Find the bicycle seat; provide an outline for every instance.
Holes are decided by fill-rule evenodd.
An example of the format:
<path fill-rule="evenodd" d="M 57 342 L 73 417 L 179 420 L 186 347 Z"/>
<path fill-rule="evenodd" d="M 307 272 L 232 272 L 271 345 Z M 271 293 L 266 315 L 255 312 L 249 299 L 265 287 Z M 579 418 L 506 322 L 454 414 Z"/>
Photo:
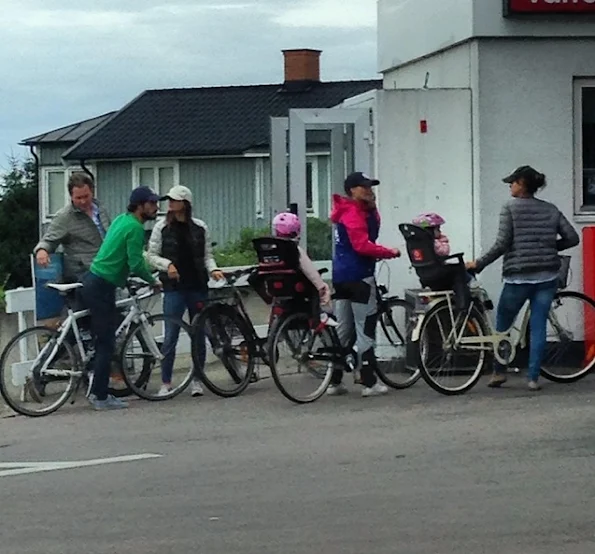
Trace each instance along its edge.
<path fill-rule="evenodd" d="M 56 290 L 61 293 L 67 293 L 82 287 L 82 283 L 79 282 L 75 283 L 64 284 L 50 283 L 46 283 L 46 287 Z"/>

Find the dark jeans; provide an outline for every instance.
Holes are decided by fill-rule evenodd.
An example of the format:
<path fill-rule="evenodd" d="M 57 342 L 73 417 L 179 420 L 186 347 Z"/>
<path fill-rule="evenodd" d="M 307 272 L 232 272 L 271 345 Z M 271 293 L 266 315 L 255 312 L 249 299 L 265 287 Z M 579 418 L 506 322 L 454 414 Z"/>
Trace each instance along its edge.
<path fill-rule="evenodd" d="M 101 278 L 89 272 L 83 277 L 83 287 L 81 291 L 81 298 L 85 306 L 91 311 L 91 331 L 95 337 L 95 353 L 91 367 L 94 375 L 92 389 L 91 391 L 99 401 L 107 398 L 110 374 L 110 369 L 115 343 L 115 332 L 117 327 L 116 292 L 116 286 Z"/>
<path fill-rule="evenodd" d="M 534 284 L 505 284 L 498 303 L 496 318 L 496 331 L 501 332 L 508 331 L 525 302 L 530 300 L 530 341 L 528 379 L 536 382 L 540 374 L 541 364 L 546 346 L 547 332 L 547 319 L 552 302 L 557 290 L 558 279 L 547 282 Z M 494 368 L 495 373 L 504 373 L 505 367 L 495 361 Z"/>
<path fill-rule="evenodd" d="M 170 316 L 178 318 L 182 318 L 188 309 L 190 321 L 198 312 L 197 304 L 203 302 L 207 299 L 207 291 L 165 291 L 164 295 L 163 308 L 164 314 Z M 172 380 L 173 368 L 180 328 L 178 326 L 165 323 L 165 335 L 162 353 L 164 356 L 162 363 L 162 382 L 169 384 Z M 204 334 L 197 334 L 194 339 L 197 344 L 200 365 L 204 366 L 206 355 L 206 347 Z M 197 376 L 197 369 L 195 366 L 194 371 L 195 379 Z"/>

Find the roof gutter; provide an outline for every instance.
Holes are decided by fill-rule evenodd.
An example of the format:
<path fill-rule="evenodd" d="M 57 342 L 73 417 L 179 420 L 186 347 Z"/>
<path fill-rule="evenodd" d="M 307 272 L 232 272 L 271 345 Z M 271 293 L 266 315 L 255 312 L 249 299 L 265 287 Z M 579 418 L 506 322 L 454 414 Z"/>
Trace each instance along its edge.
<path fill-rule="evenodd" d="M 35 185 L 37 187 L 38 195 L 38 208 L 37 212 L 38 218 L 38 228 L 39 236 L 42 237 L 42 217 L 40 217 L 41 195 L 42 193 L 40 185 L 39 173 L 40 167 L 40 159 L 35 150 L 34 145 L 30 144 L 29 146 L 29 150 L 31 154 L 35 161 L 35 169 L 34 173 Z"/>

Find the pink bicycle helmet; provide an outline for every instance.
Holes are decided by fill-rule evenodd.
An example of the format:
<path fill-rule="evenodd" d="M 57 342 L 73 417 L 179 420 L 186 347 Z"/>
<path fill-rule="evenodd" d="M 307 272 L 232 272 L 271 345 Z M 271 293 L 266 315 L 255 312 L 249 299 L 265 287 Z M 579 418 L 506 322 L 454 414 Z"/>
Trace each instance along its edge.
<path fill-rule="evenodd" d="M 419 215 L 413 219 L 412 223 L 426 229 L 433 228 L 440 226 L 445 224 L 445 220 L 439 214 L 432 212 L 428 212 Z"/>
<path fill-rule="evenodd" d="M 298 216 L 290 212 L 284 212 L 276 215 L 273 220 L 272 225 L 274 234 L 279 237 L 293 238 L 299 236 L 301 231 L 301 224 Z"/>

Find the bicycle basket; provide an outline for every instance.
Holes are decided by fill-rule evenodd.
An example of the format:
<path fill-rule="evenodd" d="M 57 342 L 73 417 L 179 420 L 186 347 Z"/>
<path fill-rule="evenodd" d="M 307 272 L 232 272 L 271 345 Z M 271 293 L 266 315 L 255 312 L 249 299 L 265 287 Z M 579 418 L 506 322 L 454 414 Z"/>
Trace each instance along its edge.
<path fill-rule="evenodd" d="M 558 289 L 564 289 L 568 287 L 570 280 L 570 266 L 571 256 L 563 255 L 559 256 L 561 264 L 558 276 Z"/>

